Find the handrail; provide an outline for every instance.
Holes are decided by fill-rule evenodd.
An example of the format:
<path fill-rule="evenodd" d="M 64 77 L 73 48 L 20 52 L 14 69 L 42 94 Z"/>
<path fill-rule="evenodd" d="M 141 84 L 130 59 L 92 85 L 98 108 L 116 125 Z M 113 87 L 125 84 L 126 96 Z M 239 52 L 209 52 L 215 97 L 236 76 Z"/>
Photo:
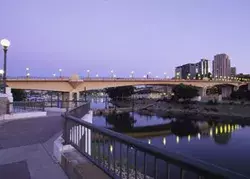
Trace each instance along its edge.
<path fill-rule="evenodd" d="M 232 83 L 247 83 L 247 81 L 233 80 L 227 80 L 226 78 L 226 82 L 224 79 L 218 79 L 206 80 L 200 79 L 202 80 L 190 79 L 178 79 L 160 78 L 120 78 L 102 77 L 82 77 L 78 79 L 81 81 L 89 81 L 87 82 L 96 81 L 137 81 L 158 81 L 181 82 L 211 82 Z M 44 81 L 67 81 L 71 80 L 70 77 L 64 77 L 66 76 L 60 77 L 26 77 L 20 76 L 22 77 L 8 77 L 7 80 L 12 81 L 16 80 L 25 81 L 39 80 Z"/>
<path fill-rule="evenodd" d="M 8 104 L 12 107 L 12 110 L 10 112 L 14 113 L 21 112 L 25 112 L 29 111 L 27 112 L 34 111 L 44 111 L 45 109 L 45 103 L 42 101 L 14 101 Z"/>
<path fill-rule="evenodd" d="M 108 150 L 108 158 L 106 162 L 105 157 L 101 158 L 100 151 L 102 148 L 104 156 L 105 149 L 110 147 L 104 144 L 113 144 L 112 150 L 115 150 L 116 143 L 120 143 L 120 146 L 125 145 L 127 149 L 127 157 L 128 155 L 128 151 L 131 146 L 135 153 L 135 168 L 132 170 L 136 173 L 140 171 L 137 170 L 136 164 L 137 152 L 141 152 L 144 153 L 144 177 L 149 175 L 145 169 L 147 167 L 147 163 L 145 167 L 146 158 L 145 160 L 145 155 L 153 156 L 156 164 L 154 164 L 155 169 L 154 172 L 154 177 L 157 176 L 157 160 L 161 160 L 165 162 L 167 167 L 166 170 L 170 169 L 169 168 L 169 164 L 177 166 L 181 169 L 181 176 L 184 171 L 190 171 L 200 176 L 213 179 L 218 178 L 246 179 L 247 177 L 237 173 L 197 160 L 186 157 L 179 154 L 163 151 L 156 147 L 143 142 L 131 137 L 118 133 L 102 127 L 97 126 L 79 119 L 80 115 L 78 114 L 82 107 L 86 109 L 81 113 L 82 115 L 87 114 L 89 107 L 89 103 L 78 107 L 72 110 L 65 115 L 66 121 L 65 119 L 64 138 L 66 144 L 70 144 L 76 148 L 79 152 L 91 160 L 95 164 L 102 169 L 109 175 L 114 178 L 120 175 L 121 179 L 121 172 L 124 172 L 123 162 L 120 161 L 120 171 L 118 173 L 115 169 L 117 163 L 115 159 L 113 164 L 110 164 L 110 155 Z M 98 154 L 90 154 L 88 146 L 86 150 L 86 146 L 89 142 L 96 145 L 98 149 Z M 129 170 L 127 165 L 126 175 L 129 176 L 130 168 Z M 115 151 L 113 154 L 113 158 L 117 157 Z M 84 148 L 80 145 L 84 142 Z M 120 147 L 120 153 L 124 148 Z M 109 170 L 113 167 L 113 173 Z M 123 157 L 120 154 L 120 159 L 121 161 Z M 96 139 L 99 143 L 94 142 Z M 94 148 L 89 149 L 91 150 L 95 150 Z M 76 114 L 76 116 L 72 116 Z"/>

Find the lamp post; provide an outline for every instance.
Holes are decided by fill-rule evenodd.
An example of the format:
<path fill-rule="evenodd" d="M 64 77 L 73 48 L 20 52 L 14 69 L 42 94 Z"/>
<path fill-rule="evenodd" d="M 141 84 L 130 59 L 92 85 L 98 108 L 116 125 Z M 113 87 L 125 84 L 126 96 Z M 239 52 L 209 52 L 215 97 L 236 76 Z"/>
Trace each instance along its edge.
<path fill-rule="evenodd" d="M 54 72 L 53 77 L 56 77 L 56 74 Z"/>
<path fill-rule="evenodd" d="M 1 42 L 2 48 L 3 46 L 4 56 L 4 67 L 3 72 L 4 70 L 3 77 L 3 84 L 4 88 L 3 93 L 6 93 L 6 83 L 7 67 L 7 54 L 8 48 L 10 45 L 10 41 L 6 39 L 2 39 Z"/>
<path fill-rule="evenodd" d="M 114 72 L 115 71 L 111 70 L 111 78 L 115 77 L 114 76 Z"/>
<path fill-rule="evenodd" d="M 87 70 L 87 77 L 90 78 L 90 70 Z"/>
<path fill-rule="evenodd" d="M 99 76 L 97 73 L 96 75 L 97 79 Z"/>
<path fill-rule="evenodd" d="M 30 68 L 26 67 L 26 75 L 28 73 L 29 69 Z"/>
<path fill-rule="evenodd" d="M 148 78 L 150 78 L 151 72 L 148 72 Z"/>
<path fill-rule="evenodd" d="M 30 77 L 30 73 L 29 73 L 26 74 L 28 79 Z"/>
<path fill-rule="evenodd" d="M 28 72 L 29 74 L 29 69 L 30 68 L 26 67 L 26 78 L 27 76 Z"/>
<path fill-rule="evenodd" d="M 131 78 L 134 78 L 134 71 L 131 71 Z"/>
<path fill-rule="evenodd" d="M 62 76 L 62 69 L 59 69 L 60 79 Z"/>
<path fill-rule="evenodd" d="M 164 77 L 166 80 L 167 76 L 165 75 L 167 75 L 165 71 L 164 73 Z"/>

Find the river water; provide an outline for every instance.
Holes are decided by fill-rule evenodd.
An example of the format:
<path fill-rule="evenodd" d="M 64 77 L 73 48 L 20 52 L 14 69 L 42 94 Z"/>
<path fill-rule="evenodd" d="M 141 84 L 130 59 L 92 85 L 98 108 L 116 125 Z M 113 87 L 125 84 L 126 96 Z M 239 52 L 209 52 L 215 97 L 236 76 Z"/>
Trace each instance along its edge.
<path fill-rule="evenodd" d="M 93 122 L 98 125 L 107 127 L 123 133 L 128 133 L 141 140 L 167 151 L 180 153 L 185 155 L 191 157 L 229 169 L 245 175 L 250 178 L 250 127 L 244 124 L 224 122 L 219 123 L 211 121 L 207 122 L 203 120 L 198 121 L 196 120 L 190 120 L 180 119 L 172 118 L 174 119 L 163 118 L 156 116 L 151 116 L 141 115 L 137 113 L 128 113 L 122 115 L 123 120 L 118 122 L 111 117 L 95 116 Z M 147 126 L 162 125 L 166 125 L 166 130 L 160 130 L 157 128 L 145 133 L 142 135 L 136 135 L 139 133 L 134 133 L 133 129 L 140 127 Z M 91 105 L 94 108 L 103 108 L 105 105 L 100 101 L 93 101 Z M 123 131 L 124 127 L 127 130 Z"/>

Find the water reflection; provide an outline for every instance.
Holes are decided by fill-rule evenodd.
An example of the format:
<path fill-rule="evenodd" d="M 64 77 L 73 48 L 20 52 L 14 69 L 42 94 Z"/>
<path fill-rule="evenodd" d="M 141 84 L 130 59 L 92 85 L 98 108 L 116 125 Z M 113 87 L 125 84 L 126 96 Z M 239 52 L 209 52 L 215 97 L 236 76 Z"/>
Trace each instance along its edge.
<path fill-rule="evenodd" d="M 113 113 L 115 114 L 110 114 L 106 117 L 106 121 L 110 124 L 113 125 L 113 130 L 117 131 L 122 132 L 130 131 L 133 127 L 135 122 L 136 122 L 132 116 L 131 117 L 129 113 L 125 113 L 117 114 Z"/>

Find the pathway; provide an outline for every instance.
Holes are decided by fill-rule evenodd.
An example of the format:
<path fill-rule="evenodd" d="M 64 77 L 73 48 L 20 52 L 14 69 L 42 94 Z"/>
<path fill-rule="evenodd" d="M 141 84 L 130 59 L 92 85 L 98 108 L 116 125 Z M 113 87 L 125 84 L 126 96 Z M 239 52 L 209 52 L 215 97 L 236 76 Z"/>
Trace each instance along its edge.
<path fill-rule="evenodd" d="M 62 130 L 63 122 L 63 118 L 57 114 L 51 112 L 48 117 L 44 117 L 28 119 L 17 120 L 3 123 L 4 122 L 0 123 L 0 179 L 45 179 L 68 179 L 64 172 L 56 161 L 53 157 L 53 143 L 55 139 L 59 136 Z"/>

